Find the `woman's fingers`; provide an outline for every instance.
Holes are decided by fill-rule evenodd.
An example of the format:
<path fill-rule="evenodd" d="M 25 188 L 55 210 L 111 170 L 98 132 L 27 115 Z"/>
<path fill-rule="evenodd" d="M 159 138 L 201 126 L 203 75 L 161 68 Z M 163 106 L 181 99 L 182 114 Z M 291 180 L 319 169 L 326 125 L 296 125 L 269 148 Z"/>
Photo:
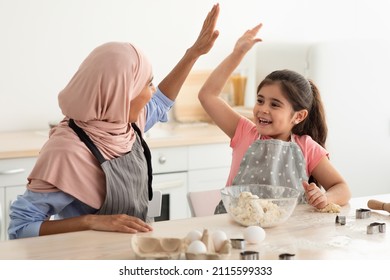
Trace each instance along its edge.
<path fill-rule="evenodd" d="M 96 230 L 108 231 L 123 232 L 127 233 L 146 232 L 153 230 L 151 226 L 140 219 L 136 217 L 131 216 L 124 214 L 120 214 L 116 215 L 96 215 L 97 220 L 95 225 L 93 229 Z"/>

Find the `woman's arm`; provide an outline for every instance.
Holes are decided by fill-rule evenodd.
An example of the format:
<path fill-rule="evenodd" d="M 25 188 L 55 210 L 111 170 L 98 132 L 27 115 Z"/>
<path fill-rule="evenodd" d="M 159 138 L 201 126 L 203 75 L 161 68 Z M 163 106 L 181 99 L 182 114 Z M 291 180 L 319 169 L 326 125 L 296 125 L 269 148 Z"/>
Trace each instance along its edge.
<path fill-rule="evenodd" d="M 200 33 L 197 39 L 193 45 L 187 50 L 182 58 L 166 77 L 162 80 L 158 87 L 170 100 L 174 101 L 179 93 L 182 86 L 193 66 L 200 56 L 209 52 L 218 36 L 219 32 L 215 29 L 216 23 L 219 13 L 219 4 L 215 4 L 211 10 L 208 14 L 204 22 Z"/>
<path fill-rule="evenodd" d="M 351 194 L 348 185 L 339 173 L 333 166 L 328 158 L 325 155 L 320 161 L 317 166 L 313 170 L 311 174 L 325 190 L 327 192 L 323 193 L 314 183 L 309 184 L 305 181 L 303 184 L 306 193 L 306 197 L 309 204 L 319 209 L 321 209 L 331 203 L 337 204 L 341 206 L 347 204 L 351 197 Z"/>
<path fill-rule="evenodd" d="M 77 217 L 58 220 L 49 220 L 42 223 L 40 228 L 39 235 L 47 235 L 59 233 L 73 232 L 77 231 L 88 230 L 109 231 L 126 233 L 147 232 L 152 230 L 152 227 L 138 218 L 124 214 L 112 215 L 94 215 L 90 214 Z"/>
<path fill-rule="evenodd" d="M 262 40 L 255 37 L 263 24 L 259 24 L 252 29 L 246 31 L 242 37 L 236 43 L 232 53 L 225 58 L 210 75 L 201 89 L 198 96 L 202 106 L 216 124 L 231 138 L 234 136 L 236 127 L 241 116 L 233 110 L 219 95 L 232 73 L 236 68 L 249 50 L 253 47 L 253 45 Z"/>
<path fill-rule="evenodd" d="M 144 132 L 148 131 L 156 122 L 166 122 L 168 119 L 167 113 L 173 105 L 176 98 L 179 93 L 182 86 L 195 63 L 200 56 L 209 52 L 218 36 L 218 31 L 214 30 L 219 13 L 219 6 L 217 3 L 208 14 L 205 20 L 201 31 L 193 46 L 189 48 L 181 59 L 166 77 L 161 82 L 158 86 L 155 94 L 146 106 L 146 122 Z"/>
<path fill-rule="evenodd" d="M 34 192 L 27 190 L 23 195 L 19 196 L 16 201 L 12 203 L 10 210 L 10 216 L 11 220 L 8 228 L 9 238 L 13 239 L 31 237 L 35 236 L 86 230 L 118 231 L 123 232 L 132 233 L 140 231 L 149 231 L 153 229 L 150 226 L 141 220 L 137 218 L 124 215 L 91 215 L 97 211 L 86 205 L 67 194 L 60 191 L 46 193 Z M 49 217 L 60 214 L 63 219 L 59 220 L 49 220 Z"/>

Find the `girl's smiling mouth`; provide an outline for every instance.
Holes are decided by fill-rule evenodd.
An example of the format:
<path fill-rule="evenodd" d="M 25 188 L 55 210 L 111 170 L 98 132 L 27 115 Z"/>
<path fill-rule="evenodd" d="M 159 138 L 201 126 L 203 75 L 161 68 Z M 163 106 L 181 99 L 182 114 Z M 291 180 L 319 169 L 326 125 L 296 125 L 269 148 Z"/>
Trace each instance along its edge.
<path fill-rule="evenodd" d="M 262 124 L 271 124 L 272 122 L 273 121 L 262 118 L 258 118 L 259 123 Z"/>

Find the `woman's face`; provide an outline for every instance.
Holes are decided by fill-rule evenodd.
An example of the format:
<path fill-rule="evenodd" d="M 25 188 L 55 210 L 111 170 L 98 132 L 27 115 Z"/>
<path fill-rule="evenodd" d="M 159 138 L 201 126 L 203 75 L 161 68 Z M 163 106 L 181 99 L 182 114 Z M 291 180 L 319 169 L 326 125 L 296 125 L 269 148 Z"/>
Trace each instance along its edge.
<path fill-rule="evenodd" d="M 260 135 L 267 136 L 289 142 L 292 128 L 306 117 L 305 110 L 295 112 L 290 103 L 284 96 L 278 84 L 269 84 L 271 85 L 266 85 L 261 88 L 257 95 L 257 101 L 253 110 L 254 120 L 258 131 Z"/>
<path fill-rule="evenodd" d="M 130 102 L 130 108 L 129 123 L 131 123 L 136 122 L 141 111 L 150 100 L 153 94 L 156 90 L 156 89 L 152 82 L 152 78 L 150 80 L 141 91 L 139 95 Z"/>

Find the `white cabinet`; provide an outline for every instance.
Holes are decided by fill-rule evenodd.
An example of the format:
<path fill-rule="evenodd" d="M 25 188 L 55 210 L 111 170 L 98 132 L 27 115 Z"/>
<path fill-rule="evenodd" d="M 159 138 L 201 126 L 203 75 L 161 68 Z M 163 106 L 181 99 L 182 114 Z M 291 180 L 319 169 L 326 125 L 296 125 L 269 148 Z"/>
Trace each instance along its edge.
<path fill-rule="evenodd" d="M 201 191 L 222 188 L 225 186 L 229 173 L 231 161 L 231 155 L 232 151 L 228 143 L 219 143 L 217 144 L 197 145 L 189 146 L 188 164 L 189 165 L 188 172 L 188 191 Z"/>
<path fill-rule="evenodd" d="M 219 189 L 224 188 L 230 171 L 230 167 L 215 167 L 213 168 L 204 169 L 196 170 L 189 170 L 188 175 L 188 191 L 194 192 L 195 191 L 202 191 L 215 189 Z"/>
<path fill-rule="evenodd" d="M 185 146 L 178 146 L 180 147 L 160 148 L 151 148 L 152 160 L 152 164 L 153 174 L 157 174 L 177 172 L 187 171 L 188 167 L 187 162 L 188 152 L 188 148 Z"/>
<path fill-rule="evenodd" d="M 4 216 L 5 210 L 4 204 L 5 194 L 5 189 L 0 187 L 0 241 L 4 240 L 5 238 L 5 214 Z"/>
<path fill-rule="evenodd" d="M 232 151 L 228 143 L 221 143 L 217 144 L 213 144 L 190 146 L 188 160 L 189 160 L 188 181 L 188 192 L 193 192 L 220 189 L 224 187 L 226 183 L 229 174 L 231 161 L 231 155 Z"/>
<path fill-rule="evenodd" d="M 188 148 L 185 146 L 181 147 L 159 148 L 151 148 L 152 157 L 153 179 L 153 189 L 162 191 L 163 196 L 162 215 L 161 219 L 171 219 L 169 220 L 187 218 L 189 215 L 186 202 L 187 184 L 187 164 Z"/>
<path fill-rule="evenodd" d="M 34 156 L 29 158 L 6 159 L 0 160 L 0 219 L 1 226 L 0 227 L 0 240 L 6 240 L 8 235 L 7 231 L 9 220 L 9 207 L 12 201 L 16 199 L 17 195 L 23 194 L 26 188 L 27 178 L 31 171 L 35 163 L 36 159 Z"/>
<path fill-rule="evenodd" d="M 190 191 L 198 191 L 223 188 L 227 180 L 230 168 L 231 158 L 231 149 L 228 143 L 219 143 L 215 144 L 191 145 L 187 146 L 152 149 L 152 157 L 154 177 L 153 182 L 153 187 L 162 190 L 163 194 L 169 194 L 169 205 L 170 219 L 177 219 L 190 217 L 190 211 L 187 200 L 187 193 Z M 186 180 L 184 184 L 182 180 Z"/>
<path fill-rule="evenodd" d="M 180 219 L 187 218 L 189 215 L 187 207 L 186 197 L 187 193 L 187 172 L 177 172 L 173 173 L 159 174 L 153 176 L 153 189 L 162 191 L 163 198 L 162 213 L 167 214 L 170 220 Z M 167 200 L 163 200 L 166 195 Z M 163 213 L 166 208 L 167 213 Z"/>

